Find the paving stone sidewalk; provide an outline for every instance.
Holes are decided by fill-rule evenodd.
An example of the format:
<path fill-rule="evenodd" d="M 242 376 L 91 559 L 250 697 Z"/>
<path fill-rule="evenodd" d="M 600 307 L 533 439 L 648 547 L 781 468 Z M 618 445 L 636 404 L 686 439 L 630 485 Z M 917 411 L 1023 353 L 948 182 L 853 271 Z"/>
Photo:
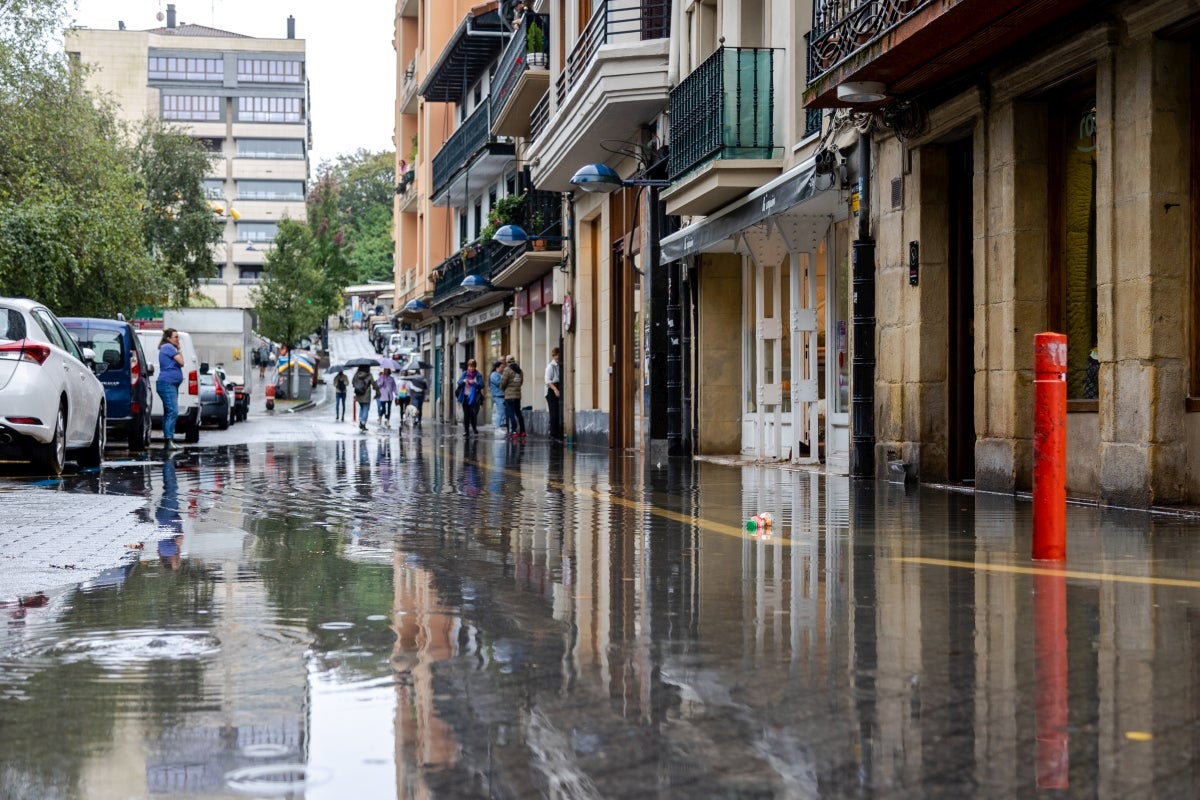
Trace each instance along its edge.
<path fill-rule="evenodd" d="M 20 597 L 84 582 L 96 577 L 106 570 L 138 558 L 141 554 L 126 545 L 156 541 L 157 528 L 153 523 L 137 519 L 136 510 L 146 507 L 146 498 L 111 495 L 78 495 L 47 489 L 21 489 L 0 492 L 0 505 L 4 512 L 0 522 L 0 602 L 14 602 Z"/>

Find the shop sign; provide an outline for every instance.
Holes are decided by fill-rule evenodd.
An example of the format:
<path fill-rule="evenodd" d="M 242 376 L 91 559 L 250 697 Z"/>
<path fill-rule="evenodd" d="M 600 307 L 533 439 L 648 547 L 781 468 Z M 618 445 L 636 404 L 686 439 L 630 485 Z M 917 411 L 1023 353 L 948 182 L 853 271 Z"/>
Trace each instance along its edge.
<path fill-rule="evenodd" d="M 490 321 L 504 316 L 504 310 L 503 301 L 490 306 L 468 315 L 466 319 L 467 326 L 476 327 Z"/>

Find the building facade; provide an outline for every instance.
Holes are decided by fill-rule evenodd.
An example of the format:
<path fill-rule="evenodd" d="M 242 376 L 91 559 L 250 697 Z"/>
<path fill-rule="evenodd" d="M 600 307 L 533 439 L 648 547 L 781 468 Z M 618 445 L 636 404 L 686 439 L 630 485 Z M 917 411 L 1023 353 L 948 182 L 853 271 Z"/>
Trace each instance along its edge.
<path fill-rule="evenodd" d="M 250 307 L 249 290 L 260 278 L 267 251 L 274 239 L 279 219 L 306 219 L 305 202 L 311 135 L 305 41 L 295 38 L 294 19 L 286 19 L 286 38 L 256 38 L 177 21 L 174 3 L 166 6 L 165 27 L 130 31 L 122 21 L 115 30 L 73 28 L 66 33 L 66 51 L 90 69 L 87 80 L 92 91 L 112 99 L 121 118 L 134 124 L 152 116 L 174 123 L 202 142 L 213 158 L 205 186 L 213 208 L 226 221 L 224 241 L 216 247 L 217 273 L 203 280 L 200 291 L 222 307 Z"/>

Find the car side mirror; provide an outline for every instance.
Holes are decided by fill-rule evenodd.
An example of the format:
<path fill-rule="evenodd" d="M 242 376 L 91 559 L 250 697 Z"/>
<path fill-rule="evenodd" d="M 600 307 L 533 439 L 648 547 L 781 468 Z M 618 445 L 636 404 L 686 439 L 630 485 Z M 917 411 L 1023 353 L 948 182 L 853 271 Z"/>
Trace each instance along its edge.
<path fill-rule="evenodd" d="M 84 347 L 80 349 L 83 361 L 96 376 L 100 375 L 107 371 L 108 367 L 107 363 L 100 361 L 96 361 L 95 352 L 92 348 Z"/>
<path fill-rule="evenodd" d="M 147 377 L 153 377 L 155 373 L 156 368 L 152 363 L 147 365 L 146 373 Z"/>

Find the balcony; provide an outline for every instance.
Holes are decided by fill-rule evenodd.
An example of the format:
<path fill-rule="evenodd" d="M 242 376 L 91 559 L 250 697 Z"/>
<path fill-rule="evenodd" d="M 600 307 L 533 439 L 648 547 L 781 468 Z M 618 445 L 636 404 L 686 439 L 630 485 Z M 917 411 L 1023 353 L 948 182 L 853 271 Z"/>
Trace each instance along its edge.
<path fill-rule="evenodd" d="M 494 2 L 477 6 L 467 14 L 456 30 L 421 84 L 418 93 L 430 102 L 461 103 L 467 88 L 475 83 L 484 74 L 513 34 L 501 18 Z"/>
<path fill-rule="evenodd" d="M 405 17 L 414 18 L 418 17 L 418 12 L 419 0 L 400 0 L 397 6 L 397 17 Z"/>
<path fill-rule="evenodd" d="M 418 60 L 415 56 L 408 64 L 404 72 L 401 90 L 400 112 L 404 114 L 415 114 L 418 109 L 418 87 L 420 82 L 417 77 Z"/>
<path fill-rule="evenodd" d="M 548 271 L 561 264 L 563 259 L 563 242 L 562 197 L 558 192 L 532 191 L 527 194 L 525 205 L 511 221 L 525 229 L 531 239 L 520 246 L 509 248 L 513 253 L 509 260 L 495 268 L 490 280 L 495 286 L 511 289 L 518 289 L 541 277 Z"/>
<path fill-rule="evenodd" d="M 532 174 L 537 185 L 547 190 L 564 191 L 571 189 L 569 179 L 581 164 L 611 160 L 612 152 L 603 143 L 638 139 L 640 128 L 663 112 L 669 99 L 668 68 L 671 0 L 602 0 L 563 63 L 553 90 L 556 103 L 547 123 L 531 131 L 529 159 L 537 164 Z"/>
<path fill-rule="evenodd" d="M 529 50 L 530 28 L 536 26 L 543 42 L 548 42 L 549 19 L 546 15 L 526 13 L 518 30 L 503 52 L 492 86 L 492 112 L 491 129 L 493 133 L 511 136 L 527 136 L 530 130 L 530 119 L 534 106 L 546 95 L 549 88 L 549 56 L 544 44 L 541 51 L 535 53 Z"/>
<path fill-rule="evenodd" d="M 400 182 L 396 187 L 396 193 L 399 198 L 398 211 L 403 212 L 413 212 L 417 210 L 420 194 L 415 169 L 410 166 L 409 170 L 402 175 Z"/>
<path fill-rule="evenodd" d="M 484 244 L 473 242 L 463 249 L 474 254 L 468 257 L 462 253 L 455 254 L 437 266 L 434 272 L 435 285 L 431 305 L 435 311 L 442 312 L 452 309 L 465 310 L 489 304 L 512 293 L 507 289 L 473 289 L 460 286 L 467 275 L 476 275 L 490 281 L 494 273 L 503 269 L 515 257 L 514 248 L 505 247 L 494 239 Z"/>
<path fill-rule="evenodd" d="M 775 82 L 784 52 L 776 49 L 720 47 L 671 92 L 670 105 L 672 123 L 668 175 L 673 185 L 662 194 L 669 215 L 706 215 L 766 183 L 779 174 L 783 161 L 774 112 Z"/>
<path fill-rule="evenodd" d="M 838 86 L 849 81 L 872 81 L 884 84 L 890 96 L 909 97 L 952 83 L 954 78 L 1086 5 L 1084 0 L 855 0 L 815 0 L 807 57 L 808 86 L 804 93 L 804 104 L 809 107 L 851 106 L 837 97 Z"/>
<path fill-rule="evenodd" d="M 503 142 L 490 134 L 490 101 L 482 104 L 467 118 L 433 158 L 431 195 L 434 205 L 465 206 L 471 184 L 478 193 L 501 176 L 514 159 L 515 151 L 512 142 Z"/>

